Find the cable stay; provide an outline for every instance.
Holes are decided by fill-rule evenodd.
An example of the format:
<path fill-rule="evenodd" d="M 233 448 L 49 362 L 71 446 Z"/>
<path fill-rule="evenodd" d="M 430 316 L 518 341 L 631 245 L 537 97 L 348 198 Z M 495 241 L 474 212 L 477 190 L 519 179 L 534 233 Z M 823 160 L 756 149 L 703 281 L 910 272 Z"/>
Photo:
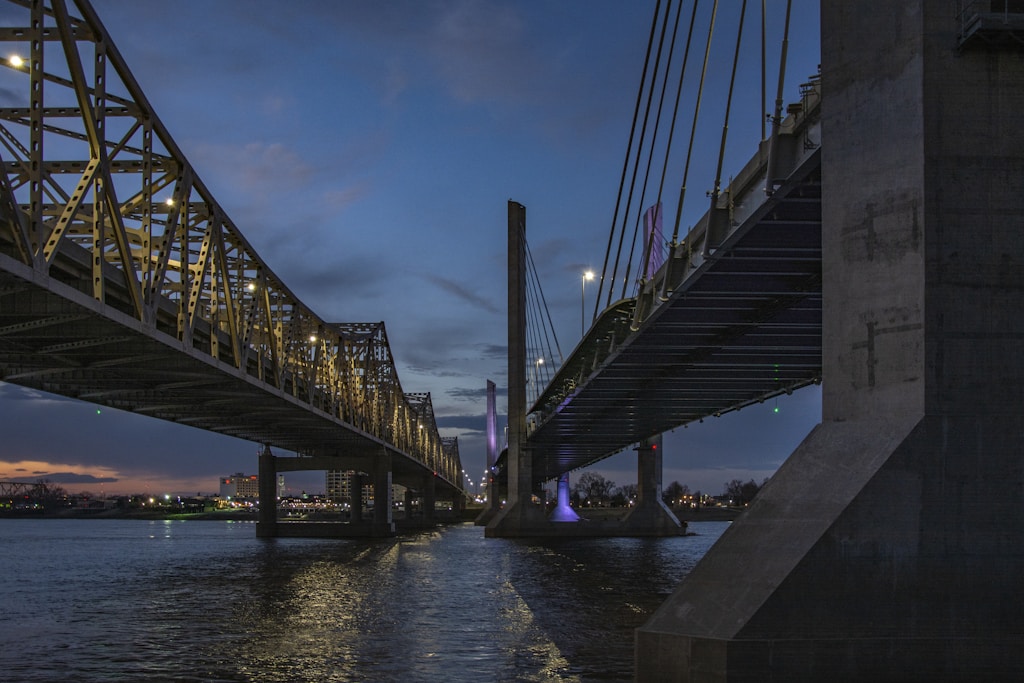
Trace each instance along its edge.
<path fill-rule="evenodd" d="M 733 105 L 743 107 L 744 114 L 757 114 L 761 140 L 777 138 L 781 118 L 782 98 L 792 1 L 788 0 L 779 61 L 778 92 L 773 115 L 767 112 L 768 12 L 766 0 L 761 1 L 760 46 L 743 47 L 744 24 L 748 21 L 747 2 L 721 5 L 717 0 L 692 0 L 684 13 L 685 0 L 659 0 L 655 7 L 628 140 L 602 269 L 598 280 L 591 325 L 614 298 L 635 297 L 639 289 L 664 264 L 670 269 L 679 256 L 706 257 L 729 231 L 730 208 L 718 208 L 729 190 L 722 185 Z M 690 208 L 686 201 L 691 169 L 699 166 L 711 181 L 707 195 L 712 210 L 703 252 L 695 255 L 682 232 L 684 218 L 700 207 Z M 711 104 L 722 121 L 718 149 L 709 149 L 712 136 L 701 116 L 707 94 L 722 92 L 724 102 Z M 664 205 L 664 187 L 676 172 L 680 178 L 674 213 Z M 685 152 L 676 150 L 676 124 L 687 118 L 690 124 Z M 744 76 L 749 67 L 739 68 L 747 55 L 759 65 L 759 101 L 753 76 Z M 734 29 L 733 39 L 718 46 L 715 33 L 719 23 Z M 655 169 L 660 165 L 656 197 L 650 197 Z M 703 55 L 699 71 L 691 66 L 702 46 Z M 660 232 L 663 223 L 666 231 L 671 220 L 671 236 L 666 240 Z M 663 300 L 672 293 L 667 288 L 659 294 Z M 672 278 L 665 277 L 666 287 L 671 287 Z M 772 175 L 765 190 L 771 192 Z"/>
<path fill-rule="evenodd" d="M 564 362 L 552 319 L 545 299 L 536 267 L 528 243 L 523 239 L 526 258 L 526 363 L 527 404 L 532 405 L 544 390 Z"/>
<path fill-rule="evenodd" d="M 657 26 L 661 0 L 658 0 L 652 21 L 647 49 L 647 55 L 644 63 L 640 86 L 637 96 L 626 154 L 622 170 L 618 195 L 614 209 L 608 243 L 600 276 L 592 321 L 596 320 L 604 285 L 611 249 L 614 239 L 615 229 L 618 219 L 619 210 L 629 166 L 630 151 L 632 147 L 641 104 L 646 83 L 651 51 Z"/>

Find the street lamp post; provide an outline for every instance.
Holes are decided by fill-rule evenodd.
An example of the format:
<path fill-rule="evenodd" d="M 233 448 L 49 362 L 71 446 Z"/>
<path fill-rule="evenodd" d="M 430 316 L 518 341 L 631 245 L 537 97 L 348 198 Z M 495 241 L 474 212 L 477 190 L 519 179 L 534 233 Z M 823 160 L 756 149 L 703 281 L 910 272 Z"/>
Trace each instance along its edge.
<path fill-rule="evenodd" d="M 581 308 L 581 337 L 585 332 L 585 286 L 587 281 L 594 279 L 594 271 L 588 270 L 582 274 L 582 285 Z"/>
<path fill-rule="evenodd" d="M 532 378 L 535 387 L 534 391 L 539 395 L 542 381 L 540 374 L 540 366 L 544 364 L 544 357 L 539 357 L 535 362 L 532 369 Z"/>

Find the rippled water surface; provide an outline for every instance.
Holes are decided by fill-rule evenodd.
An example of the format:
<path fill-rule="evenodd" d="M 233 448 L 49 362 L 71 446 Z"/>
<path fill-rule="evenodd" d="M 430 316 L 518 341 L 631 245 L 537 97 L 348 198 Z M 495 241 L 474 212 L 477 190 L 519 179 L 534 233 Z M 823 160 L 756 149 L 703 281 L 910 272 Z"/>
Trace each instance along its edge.
<path fill-rule="evenodd" d="M 256 539 L 253 523 L 212 521 L 61 520 L 0 520 L 0 679 L 14 681 L 604 681 L 631 681 L 633 632 L 667 596 L 729 524 L 716 522 L 691 523 L 692 536 L 660 539 L 574 539 L 536 541 L 485 539 L 481 528 L 468 524 L 386 540 Z"/>

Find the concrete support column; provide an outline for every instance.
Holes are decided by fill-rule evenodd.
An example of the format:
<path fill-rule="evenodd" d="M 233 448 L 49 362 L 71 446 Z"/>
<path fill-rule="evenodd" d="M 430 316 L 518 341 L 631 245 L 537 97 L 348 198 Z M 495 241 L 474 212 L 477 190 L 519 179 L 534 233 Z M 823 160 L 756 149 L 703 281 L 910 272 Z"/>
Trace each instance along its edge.
<path fill-rule="evenodd" d="M 431 474 L 425 477 L 421 498 L 422 510 L 424 522 L 429 523 L 433 522 L 435 518 L 436 488 L 436 477 Z"/>
<path fill-rule="evenodd" d="M 662 450 L 663 438 L 660 434 L 644 441 L 636 448 L 638 459 L 638 497 L 637 504 L 623 520 L 624 525 L 629 529 L 638 533 L 646 532 L 656 535 L 682 534 L 686 528 L 665 504 L 662 498 L 663 466 L 663 455 Z"/>
<path fill-rule="evenodd" d="M 553 522 L 580 522 L 580 517 L 571 506 L 570 501 L 570 490 L 569 473 L 565 472 L 559 477 L 557 485 L 557 501 L 556 506 L 549 516 L 549 520 Z"/>
<path fill-rule="evenodd" d="M 277 535 L 277 500 L 276 481 L 277 475 L 275 457 L 267 444 L 259 455 L 258 472 L 259 500 L 258 514 L 257 535 L 261 537 L 273 537 Z"/>
<path fill-rule="evenodd" d="M 375 460 L 373 477 L 374 495 L 373 523 L 375 528 L 379 528 L 382 533 L 389 534 L 394 532 L 394 526 L 392 520 L 393 497 L 392 486 L 391 453 L 384 448 Z"/>
<path fill-rule="evenodd" d="M 509 200 L 507 241 L 508 261 L 508 443 L 507 467 L 508 477 L 508 497 L 506 506 L 489 522 L 485 530 L 486 537 L 515 536 L 525 529 L 545 522 L 542 508 L 532 502 L 532 455 L 526 447 L 526 310 L 525 206 Z"/>
<path fill-rule="evenodd" d="M 407 488 L 405 491 L 404 499 L 405 513 L 405 519 L 410 521 L 413 517 L 413 506 L 415 498 L 413 491 Z"/>
<path fill-rule="evenodd" d="M 637 681 L 905 681 L 1024 680 L 1024 470 L 1020 454 L 1024 453 L 1024 256 L 1021 249 L 1024 203 L 1024 59 L 989 40 L 958 50 L 959 21 L 950 4 L 930 0 L 822 2 L 823 419 L 673 594 L 636 634 Z M 960 3 L 974 11 L 994 10 L 997 3 Z M 1013 24 L 999 20 L 989 28 L 1009 30 Z"/>
<path fill-rule="evenodd" d="M 364 481 L 364 475 L 360 472 L 354 472 L 351 477 L 351 502 L 350 521 L 355 524 L 360 524 L 363 520 L 363 510 L 365 502 L 363 497 Z"/>

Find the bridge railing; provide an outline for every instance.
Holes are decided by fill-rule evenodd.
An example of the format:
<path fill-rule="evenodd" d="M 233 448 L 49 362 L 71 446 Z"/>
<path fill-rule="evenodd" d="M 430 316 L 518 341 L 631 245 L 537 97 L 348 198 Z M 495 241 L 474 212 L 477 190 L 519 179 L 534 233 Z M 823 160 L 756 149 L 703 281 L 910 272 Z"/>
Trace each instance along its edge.
<path fill-rule="evenodd" d="M 37 278 L 63 283 L 140 322 L 151 335 L 163 335 L 308 404 L 413 455 L 455 483 L 462 467 L 444 456 L 428 396 L 403 394 L 382 323 L 328 323 L 307 308 L 267 266 L 199 177 L 149 103 L 87 0 L 9 1 L 14 26 L 0 27 L 5 58 L 0 64 L 0 87 L 19 103 L 0 108 L 0 253 L 30 268 Z"/>
<path fill-rule="evenodd" d="M 670 245 L 669 257 L 650 280 L 640 283 L 631 326 L 636 331 L 658 306 L 667 300 L 713 256 L 713 252 L 728 238 L 729 234 L 759 209 L 788 175 L 808 159 L 820 145 L 820 106 L 821 98 L 820 79 L 816 77 L 801 86 L 801 100 L 790 105 L 786 118 L 781 122 L 777 139 L 762 141 L 756 153 L 719 196 L 719 201 L 689 230 L 682 242 Z"/>
<path fill-rule="evenodd" d="M 984 47 L 1009 45 L 1018 50 L 1024 46 L 1024 0 L 957 0 L 956 15 L 959 27 L 958 41 L 961 48 L 976 46 Z"/>

